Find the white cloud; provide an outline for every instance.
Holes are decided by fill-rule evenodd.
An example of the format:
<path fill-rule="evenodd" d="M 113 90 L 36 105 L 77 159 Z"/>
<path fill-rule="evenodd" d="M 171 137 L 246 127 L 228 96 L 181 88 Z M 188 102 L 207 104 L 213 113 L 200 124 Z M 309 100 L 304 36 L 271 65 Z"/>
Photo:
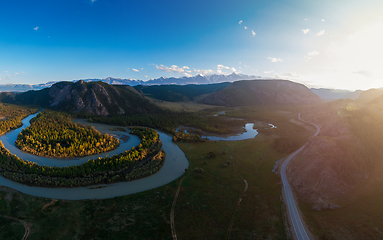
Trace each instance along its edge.
<path fill-rule="evenodd" d="M 316 34 L 317 36 L 321 36 L 325 34 L 325 30 L 323 30 L 321 31 Z"/>
<path fill-rule="evenodd" d="M 273 72 L 272 71 L 264 71 L 265 74 L 269 74 Z"/>
<path fill-rule="evenodd" d="M 173 73 L 183 73 L 185 75 L 187 73 L 191 73 L 191 71 L 190 71 L 188 66 L 184 66 L 181 68 L 176 65 L 173 65 L 170 67 L 165 66 L 161 64 L 162 65 L 156 65 L 156 68 L 162 71 Z"/>
<path fill-rule="evenodd" d="M 306 18 L 303 20 L 307 21 L 310 19 Z"/>
<path fill-rule="evenodd" d="M 39 26 L 38 26 L 34 28 L 33 29 L 37 31 L 39 28 Z"/>
<path fill-rule="evenodd" d="M 252 36 L 254 37 L 256 34 L 252 29 Z"/>
<path fill-rule="evenodd" d="M 131 69 L 136 72 L 141 72 L 137 69 L 133 69 L 135 68 Z"/>
<path fill-rule="evenodd" d="M 19 75 L 20 74 L 16 72 L 14 75 L 15 76 Z"/>
<path fill-rule="evenodd" d="M 90 0 L 92 4 L 93 3 L 97 1 L 98 0 Z"/>
<path fill-rule="evenodd" d="M 201 69 L 194 69 L 194 73 L 195 72 L 202 75 L 212 74 L 217 73 L 213 70 L 209 69 L 205 70 Z"/>
<path fill-rule="evenodd" d="M 145 74 L 145 78 L 148 78 L 147 74 L 146 76 Z"/>
<path fill-rule="evenodd" d="M 244 29 L 247 29 L 247 26 L 244 26 Z"/>
<path fill-rule="evenodd" d="M 230 67 L 222 65 L 217 65 L 217 69 L 219 70 L 226 69 L 230 69 Z"/>
<path fill-rule="evenodd" d="M 293 72 L 287 72 L 289 73 L 280 74 L 276 73 L 275 72 L 274 77 L 277 79 L 294 80 L 300 80 L 300 76 L 297 73 Z"/>
<path fill-rule="evenodd" d="M 238 24 L 242 24 L 243 20 L 240 20 Z"/>
<path fill-rule="evenodd" d="M 268 57 L 269 60 L 273 63 L 279 62 L 283 62 L 283 59 L 278 58 Z"/>
<path fill-rule="evenodd" d="M 192 75 L 188 73 L 184 73 L 185 76 L 188 77 L 192 77 Z"/>
<path fill-rule="evenodd" d="M 301 30 L 304 34 L 308 34 L 306 33 L 310 32 L 310 29 L 303 29 Z"/>
<path fill-rule="evenodd" d="M 314 50 L 314 51 L 309 52 L 308 55 L 309 56 L 314 56 L 319 55 L 319 52 Z"/>
<path fill-rule="evenodd" d="M 323 22 L 326 20 L 322 19 L 320 20 Z"/>
<path fill-rule="evenodd" d="M 4 71 L 4 73 L 8 73 L 8 71 Z"/>

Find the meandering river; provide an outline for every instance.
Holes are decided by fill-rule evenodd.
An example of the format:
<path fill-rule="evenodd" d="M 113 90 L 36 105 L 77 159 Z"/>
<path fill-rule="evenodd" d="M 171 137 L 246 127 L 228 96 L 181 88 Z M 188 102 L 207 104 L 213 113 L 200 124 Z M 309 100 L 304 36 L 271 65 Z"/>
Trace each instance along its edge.
<path fill-rule="evenodd" d="M 177 145 L 172 142 L 172 137 L 158 130 L 161 140 L 163 144 L 163 148 L 166 153 L 166 158 L 163 167 L 156 173 L 148 177 L 132 181 L 99 185 L 103 188 L 86 187 L 68 188 L 54 188 L 34 187 L 14 182 L 0 176 L 0 185 L 12 188 L 29 195 L 57 199 L 75 200 L 94 199 L 104 199 L 127 195 L 152 189 L 162 186 L 176 179 L 185 173 L 185 169 L 189 168 L 189 163 L 184 153 Z M 22 120 L 23 126 L 8 133 L 0 137 L 0 140 L 9 151 L 22 159 L 37 163 L 39 165 L 64 167 L 83 164 L 90 159 L 96 159 L 99 157 L 111 156 L 128 150 L 140 143 L 140 139 L 136 135 L 131 135 L 127 132 L 113 131 L 109 129 L 116 127 L 104 124 L 90 123 L 83 119 L 74 119 L 73 122 L 94 126 L 99 132 L 120 136 L 120 139 L 127 135 L 130 137 L 128 141 L 120 140 L 120 146 L 116 149 L 112 151 L 100 154 L 77 158 L 66 159 L 42 157 L 33 155 L 22 151 L 15 146 L 15 142 L 19 134 L 22 130 L 30 125 L 30 120 L 38 114 L 33 114 Z M 221 140 L 228 141 L 243 140 L 253 138 L 258 134 L 257 130 L 253 128 L 255 124 L 249 123 L 245 125 L 246 132 L 240 134 L 235 136 L 220 137 L 212 136 L 207 136 L 208 140 L 217 141 Z M 270 126 L 275 127 L 271 123 Z"/>
<path fill-rule="evenodd" d="M 104 199 L 127 195 L 152 189 L 162 186 L 176 179 L 183 174 L 188 167 L 189 163 L 184 153 L 177 145 L 172 142 L 172 137 L 158 130 L 163 146 L 163 148 L 166 153 L 166 158 L 163 167 L 156 173 L 148 177 L 128 182 L 122 182 L 111 184 L 107 184 L 101 185 L 107 187 L 93 189 L 88 187 L 66 188 L 54 188 L 34 187 L 14 182 L 0 176 L 0 185 L 12 188 L 26 194 L 41 197 L 71 200 L 98 199 Z M 33 114 L 23 120 L 23 126 L 0 137 L 4 145 L 11 153 L 16 155 L 25 160 L 35 162 L 40 165 L 53 166 L 65 166 L 78 165 L 84 163 L 89 159 L 93 159 L 109 155 L 117 154 L 130 149 L 134 146 L 138 145 L 140 141 L 138 137 L 124 132 L 119 132 L 108 130 L 113 127 L 103 124 L 85 123 L 92 126 L 102 133 L 107 133 L 111 135 L 120 135 L 122 134 L 129 135 L 130 139 L 126 142 L 120 140 L 120 146 L 116 149 L 110 152 L 75 159 L 67 160 L 55 158 L 40 157 L 20 151 L 14 144 L 17 137 L 21 130 L 29 126 L 29 121 L 37 114 Z M 86 123 L 82 120 L 75 120 L 77 122 Z"/>

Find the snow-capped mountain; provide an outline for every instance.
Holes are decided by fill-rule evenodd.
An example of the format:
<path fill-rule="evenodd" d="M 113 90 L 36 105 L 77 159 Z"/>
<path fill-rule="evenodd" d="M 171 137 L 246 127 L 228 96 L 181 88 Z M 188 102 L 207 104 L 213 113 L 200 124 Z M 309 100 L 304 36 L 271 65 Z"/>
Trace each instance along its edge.
<path fill-rule="evenodd" d="M 161 77 L 157 79 L 153 79 L 146 81 L 142 80 L 130 79 L 126 79 L 114 78 L 110 77 L 103 79 L 81 79 L 86 82 L 101 81 L 113 85 L 128 85 L 132 86 L 141 85 L 167 85 L 172 84 L 176 85 L 199 84 L 209 84 L 227 82 L 233 82 L 241 80 L 249 80 L 262 79 L 262 77 L 256 76 L 252 76 L 240 74 L 233 73 L 229 75 L 221 75 L 217 74 L 209 75 L 198 75 L 190 77 L 182 77 L 178 78 L 172 77 L 168 78 L 164 77 Z M 0 92 L 23 92 L 31 90 L 40 90 L 44 88 L 51 87 L 55 82 L 47 82 L 49 83 L 31 85 L 27 84 L 12 84 L 0 85 Z M 74 80 L 70 82 L 75 82 L 79 80 Z"/>

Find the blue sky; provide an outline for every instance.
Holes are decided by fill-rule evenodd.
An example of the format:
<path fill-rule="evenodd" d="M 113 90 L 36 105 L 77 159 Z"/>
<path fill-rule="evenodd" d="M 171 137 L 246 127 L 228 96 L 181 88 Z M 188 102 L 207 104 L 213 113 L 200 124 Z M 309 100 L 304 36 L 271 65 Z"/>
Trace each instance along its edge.
<path fill-rule="evenodd" d="M 350 89 L 361 89 L 383 86 L 382 60 L 383 24 L 382 16 L 383 6 L 382 1 L 369 0 L 365 1 L 338 0 L 312 1 L 303 0 L 281 1 L 178 1 L 69 0 L 65 1 L 20 1 L 1 1 L 0 28 L 0 84 L 15 83 L 35 84 L 51 81 L 110 77 L 148 80 L 152 78 L 189 76 L 198 74 L 229 73 L 233 72 L 266 77 L 289 79 L 311 86 Z"/>

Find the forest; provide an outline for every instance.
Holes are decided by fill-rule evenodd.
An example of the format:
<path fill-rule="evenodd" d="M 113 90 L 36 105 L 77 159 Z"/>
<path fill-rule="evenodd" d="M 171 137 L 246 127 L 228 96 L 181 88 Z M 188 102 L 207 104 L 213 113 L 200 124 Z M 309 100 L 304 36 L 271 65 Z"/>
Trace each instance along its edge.
<path fill-rule="evenodd" d="M 201 138 L 201 135 L 196 134 L 186 133 L 181 131 L 177 131 L 176 133 L 175 131 L 173 138 L 172 136 L 172 141 L 177 142 L 202 142 L 206 141 L 205 139 Z"/>
<path fill-rule="evenodd" d="M 1 115 L 0 117 L 2 118 L 0 122 L 0 135 L 2 135 L 11 130 L 14 129 L 18 128 L 22 126 L 22 119 L 26 117 L 31 114 L 35 113 L 39 110 L 36 108 L 32 108 L 28 107 L 9 104 L 6 104 L 0 103 L 0 111 Z"/>
<path fill-rule="evenodd" d="M 152 129 L 139 127 L 131 127 L 131 133 L 140 137 L 141 143 L 137 146 L 120 154 L 108 157 L 91 160 L 81 165 L 66 167 L 54 167 L 40 166 L 33 162 L 25 161 L 10 153 L 1 142 L 0 149 L 0 171 L 1 175 L 8 179 L 32 186 L 53 187 L 71 187 L 88 186 L 97 184 L 110 183 L 122 181 L 128 181 L 148 176 L 160 170 L 165 160 L 165 152 L 161 150 L 162 143 L 159 139 L 158 133 Z"/>
<path fill-rule="evenodd" d="M 22 150 L 35 155 L 53 157 L 72 157 L 92 155 L 113 150 L 119 146 L 119 141 L 118 139 L 107 134 L 102 134 L 95 130 L 94 128 L 83 125 L 72 123 L 69 115 L 67 114 L 48 110 L 44 110 L 31 120 L 31 125 L 27 128 L 22 130 L 17 139 L 15 145 Z"/>

